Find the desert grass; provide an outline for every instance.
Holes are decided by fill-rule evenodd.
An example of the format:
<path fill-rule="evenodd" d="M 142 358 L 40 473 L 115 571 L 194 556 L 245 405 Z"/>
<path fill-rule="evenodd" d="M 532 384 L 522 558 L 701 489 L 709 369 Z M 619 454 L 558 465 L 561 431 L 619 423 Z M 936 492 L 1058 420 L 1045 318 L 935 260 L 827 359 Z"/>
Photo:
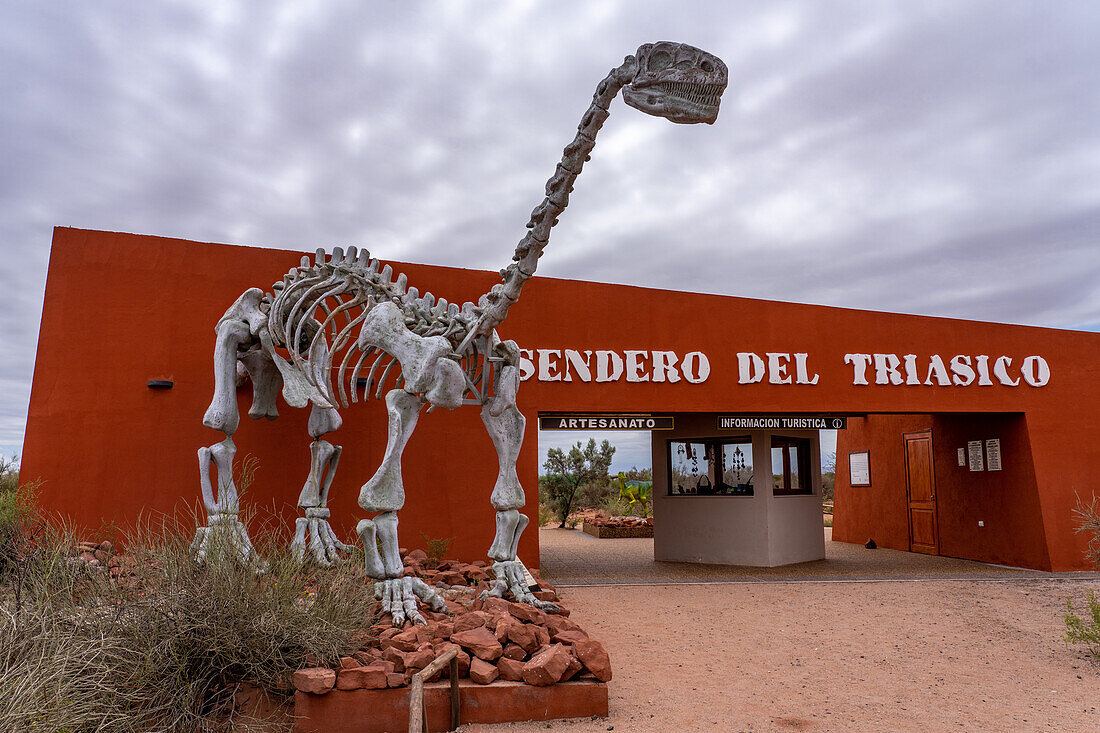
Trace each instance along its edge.
<path fill-rule="evenodd" d="M 267 562 L 262 573 L 233 561 L 232 548 L 216 546 L 204 566 L 194 564 L 189 551 L 192 524 L 159 516 L 122 531 L 126 548 L 117 578 L 74 557 L 75 534 L 59 522 L 42 522 L 18 549 L 16 566 L 0 587 L 0 731 L 163 731 L 230 730 L 245 719 L 234 709 L 235 691 L 242 685 L 254 685 L 276 699 L 291 693 L 290 676 L 307 661 L 333 663 L 358 647 L 353 635 L 371 625 L 372 585 L 353 560 L 331 569 L 305 566 L 293 557 L 281 533 L 262 530 L 252 537 Z"/>

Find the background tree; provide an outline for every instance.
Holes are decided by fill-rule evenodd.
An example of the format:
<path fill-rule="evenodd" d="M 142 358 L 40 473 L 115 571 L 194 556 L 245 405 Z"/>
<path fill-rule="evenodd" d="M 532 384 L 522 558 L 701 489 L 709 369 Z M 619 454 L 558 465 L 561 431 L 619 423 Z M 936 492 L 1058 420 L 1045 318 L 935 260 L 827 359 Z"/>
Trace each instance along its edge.
<path fill-rule="evenodd" d="M 831 451 L 824 459 L 822 467 L 822 501 L 831 502 L 834 498 L 836 453 Z"/>
<path fill-rule="evenodd" d="M 549 448 L 544 468 L 547 473 L 545 485 L 546 499 L 561 521 L 560 527 L 564 527 L 571 510 L 579 487 L 585 484 L 608 481 L 608 473 L 616 448 L 605 439 L 597 446 L 595 439 L 590 439 L 585 447 L 579 440 L 567 453 L 557 448 Z"/>

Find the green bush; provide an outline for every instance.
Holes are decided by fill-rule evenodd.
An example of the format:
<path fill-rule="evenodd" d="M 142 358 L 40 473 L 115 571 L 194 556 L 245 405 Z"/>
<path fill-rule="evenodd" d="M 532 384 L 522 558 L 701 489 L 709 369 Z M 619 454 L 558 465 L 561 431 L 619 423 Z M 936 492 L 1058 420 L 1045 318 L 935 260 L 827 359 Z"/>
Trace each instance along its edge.
<path fill-rule="evenodd" d="M 36 498 L 39 482 L 19 483 L 19 467 L 16 457 L 7 458 L 0 456 L 0 582 L 17 567 L 19 558 L 28 543 L 35 514 Z"/>
<path fill-rule="evenodd" d="M 272 696 L 290 694 L 289 677 L 309 656 L 330 664 L 357 648 L 352 635 L 370 624 L 373 587 L 352 562 L 329 569 L 312 569 L 295 561 L 282 536 L 269 532 L 253 533 L 256 544 L 269 562 L 262 576 L 225 558 L 231 549 L 215 547 L 204 566 L 193 564 L 189 551 L 190 527 L 167 521 L 143 524 L 125 533 L 127 552 L 120 558 L 121 573 L 117 579 L 71 555 L 76 540 L 72 533 L 47 526 L 0 592 L 0 725 L 2 731 L 191 731 L 232 720 L 233 691 L 242 683 L 254 683 Z"/>
<path fill-rule="evenodd" d="M 1094 592 L 1090 591 L 1087 596 L 1086 603 L 1088 613 L 1082 618 L 1076 614 L 1072 602 L 1067 598 L 1067 612 L 1064 616 L 1066 631 L 1064 637 L 1067 642 L 1084 644 L 1093 656 L 1100 658 L 1100 602 L 1097 602 Z"/>

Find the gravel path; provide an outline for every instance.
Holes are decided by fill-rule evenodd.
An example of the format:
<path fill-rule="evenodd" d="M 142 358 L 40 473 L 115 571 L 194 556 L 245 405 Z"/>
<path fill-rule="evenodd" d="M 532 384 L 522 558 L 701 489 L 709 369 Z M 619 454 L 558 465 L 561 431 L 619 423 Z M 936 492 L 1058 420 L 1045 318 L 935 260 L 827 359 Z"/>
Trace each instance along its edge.
<path fill-rule="evenodd" d="M 1100 665 L 1061 639 L 1066 598 L 1080 604 L 1089 589 L 1100 589 L 1100 575 L 1039 573 L 827 542 L 827 561 L 771 570 L 654 563 L 643 540 L 596 540 L 578 532 L 542 529 L 543 565 L 580 624 L 607 646 L 616 672 L 610 690 L 611 718 L 460 728 L 468 733 L 498 731 L 778 731 L 1100 731 Z M 901 580 L 882 579 L 894 571 Z"/>

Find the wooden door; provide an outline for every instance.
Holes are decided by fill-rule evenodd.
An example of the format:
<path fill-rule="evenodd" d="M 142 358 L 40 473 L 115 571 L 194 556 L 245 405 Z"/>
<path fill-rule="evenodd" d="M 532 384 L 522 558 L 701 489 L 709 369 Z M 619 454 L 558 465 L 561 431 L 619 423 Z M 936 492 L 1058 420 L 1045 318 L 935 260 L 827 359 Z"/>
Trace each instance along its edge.
<path fill-rule="evenodd" d="M 925 432 L 905 434 L 906 470 L 910 541 L 910 551 L 938 555 L 938 527 L 935 494 L 935 486 L 932 456 L 932 438 L 930 430 Z"/>

